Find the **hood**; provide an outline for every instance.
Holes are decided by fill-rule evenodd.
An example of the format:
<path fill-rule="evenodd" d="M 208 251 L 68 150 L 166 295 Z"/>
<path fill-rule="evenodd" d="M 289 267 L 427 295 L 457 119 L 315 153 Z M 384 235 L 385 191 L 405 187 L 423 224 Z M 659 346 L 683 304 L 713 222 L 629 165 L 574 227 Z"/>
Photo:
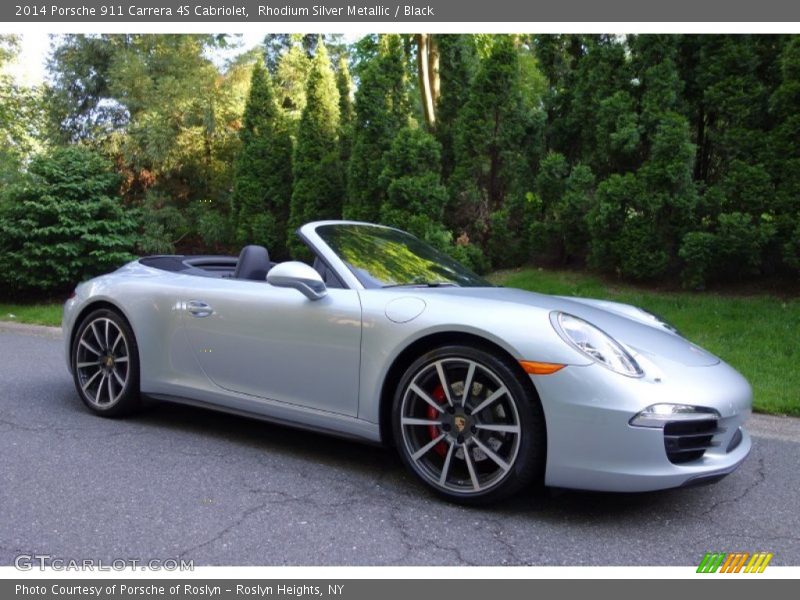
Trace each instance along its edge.
<path fill-rule="evenodd" d="M 416 294 L 427 296 L 432 295 L 444 295 L 529 306 L 552 311 L 560 311 L 579 317 L 599 328 L 627 347 L 634 355 L 639 354 L 652 359 L 662 358 L 690 367 L 712 366 L 719 363 L 720 359 L 690 342 L 681 336 L 666 329 L 646 313 L 633 306 L 609 301 L 548 295 L 511 288 L 470 288 L 443 287 L 415 290 Z"/>

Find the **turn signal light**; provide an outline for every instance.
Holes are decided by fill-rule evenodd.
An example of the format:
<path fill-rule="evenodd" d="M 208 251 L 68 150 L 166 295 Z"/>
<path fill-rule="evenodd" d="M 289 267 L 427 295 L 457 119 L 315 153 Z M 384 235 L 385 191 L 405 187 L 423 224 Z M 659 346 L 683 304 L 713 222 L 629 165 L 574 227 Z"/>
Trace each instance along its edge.
<path fill-rule="evenodd" d="M 527 374 L 541 375 L 547 375 L 552 374 L 564 368 L 567 365 L 561 364 L 540 362 L 534 361 L 519 361 L 519 363 Z"/>

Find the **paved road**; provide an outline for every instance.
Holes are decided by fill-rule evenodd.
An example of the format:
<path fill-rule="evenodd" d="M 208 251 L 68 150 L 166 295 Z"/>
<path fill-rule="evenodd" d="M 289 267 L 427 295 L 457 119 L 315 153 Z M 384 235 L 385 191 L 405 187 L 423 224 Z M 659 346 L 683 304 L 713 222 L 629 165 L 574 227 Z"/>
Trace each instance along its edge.
<path fill-rule="evenodd" d="M 754 452 L 739 471 L 714 486 L 647 494 L 628 495 L 562 492 L 525 495 L 493 509 L 466 509 L 439 501 L 417 484 L 390 451 L 193 408 L 162 405 L 130 420 L 106 420 L 90 415 L 80 403 L 63 364 L 60 339 L 0 329 L 0 564 L 10 564 L 18 553 L 40 552 L 63 558 L 192 558 L 196 565 L 396 564 L 695 565 L 706 551 L 773 551 L 773 564 L 800 565 L 800 426 L 796 420 L 756 418 Z"/>

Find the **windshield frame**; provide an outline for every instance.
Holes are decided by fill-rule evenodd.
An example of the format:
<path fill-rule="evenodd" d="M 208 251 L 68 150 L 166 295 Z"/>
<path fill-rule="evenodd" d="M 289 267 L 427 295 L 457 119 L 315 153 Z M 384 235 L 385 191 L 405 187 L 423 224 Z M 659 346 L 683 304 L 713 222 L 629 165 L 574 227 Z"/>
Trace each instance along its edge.
<path fill-rule="evenodd" d="M 357 226 L 388 230 L 392 230 L 416 239 L 412 234 L 397 228 L 365 222 L 338 220 L 328 220 L 308 223 L 297 230 L 298 236 L 327 262 L 329 267 L 337 273 L 347 288 L 359 290 L 372 289 L 411 289 L 428 287 L 424 284 L 414 284 L 413 282 L 399 286 L 387 286 L 365 284 L 353 271 L 348 264 L 321 236 L 317 230 L 322 227 L 335 226 Z M 489 287 L 493 285 L 481 277 L 472 273 L 483 285 L 479 287 Z M 443 256 L 447 259 L 457 264 L 467 272 L 473 273 L 456 260 L 444 255 Z M 437 286 L 437 288 L 452 287 L 460 287 L 460 286 L 445 285 Z M 421 243 L 426 244 L 421 239 Z"/>

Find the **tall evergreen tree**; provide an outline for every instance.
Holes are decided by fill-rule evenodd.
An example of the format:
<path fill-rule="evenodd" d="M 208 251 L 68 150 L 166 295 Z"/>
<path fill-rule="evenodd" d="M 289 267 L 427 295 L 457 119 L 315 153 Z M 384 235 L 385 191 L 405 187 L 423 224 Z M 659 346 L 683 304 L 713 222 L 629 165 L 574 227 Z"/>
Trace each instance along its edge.
<path fill-rule="evenodd" d="M 387 188 L 387 196 L 380 210 L 380 221 L 385 224 L 402 228 L 442 249 L 448 249 L 452 235 L 444 229 L 442 222 L 445 204 L 447 200 L 447 190 L 441 182 L 440 165 L 440 146 L 435 137 L 423 129 L 416 127 L 406 127 L 399 132 L 385 156 L 382 183 Z"/>
<path fill-rule="evenodd" d="M 380 178 L 383 167 L 383 154 L 388 151 L 394 138 L 401 129 L 408 124 L 410 111 L 407 90 L 406 58 L 401 36 L 394 34 L 380 36 L 378 53 L 368 60 L 360 73 L 360 81 L 355 100 L 356 113 L 353 132 L 353 142 L 348 174 L 348 192 L 343 214 L 346 218 L 373 221 L 378 219 L 380 208 L 386 197 L 386 189 Z"/>
<path fill-rule="evenodd" d="M 469 87 L 477 66 L 477 58 L 473 35 L 438 35 L 440 59 L 440 94 L 436 109 L 437 119 L 435 133 L 442 147 L 442 170 L 444 181 L 448 180 L 454 168 L 454 143 L 455 125 L 458 113 L 469 97 Z"/>
<path fill-rule="evenodd" d="M 339 60 L 336 76 L 337 89 L 339 94 L 340 128 L 340 155 L 341 161 L 344 166 L 348 166 L 352 148 L 352 141 L 354 117 L 354 106 L 352 96 L 353 83 L 346 59 L 343 55 Z M 347 186 L 345 182 L 345 190 Z"/>
<path fill-rule="evenodd" d="M 448 219 L 450 226 L 485 245 L 491 234 L 490 228 L 511 230 L 522 222 L 512 214 L 524 203 L 524 186 L 527 173 L 523 145 L 525 134 L 524 110 L 519 87 L 519 67 L 514 38 L 508 36 L 498 36 L 494 41 L 488 56 L 482 60 L 468 99 L 460 112 L 456 125 L 455 152 L 455 169 L 450 180 L 451 200 Z"/>
<path fill-rule="evenodd" d="M 606 270 L 615 270 L 625 276 L 636 279 L 651 279 L 664 275 L 677 258 L 679 241 L 686 231 L 696 209 L 697 195 L 692 176 L 695 153 L 687 117 L 678 112 L 681 87 L 675 60 L 677 38 L 670 36 L 642 36 L 631 40 L 632 66 L 636 68 L 640 111 L 636 120 L 639 124 L 640 152 L 645 158 L 636 172 L 628 172 L 622 177 L 614 173 L 598 187 L 597 204 L 589 214 L 589 226 L 592 238 L 590 259 L 593 264 Z"/>
<path fill-rule="evenodd" d="M 309 221 L 320 219 L 340 218 L 342 209 L 343 185 L 339 141 L 340 120 L 339 95 L 329 55 L 324 44 L 320 39 L 311 65 L 306 90 L 306 104 L 300 120 L 294 157 L 294 187 L 292 195 L 289 225 L 292 230 Z M 290 234 L 290 248 L 298 255 L 305 253 L 305 245 Z"/>
<path fill-rule="evenodd" d="M 276 85 L 276 95 L 279 106 L 294 124 L 299 121 L 306 103 L 306 88 L 311 66 L 311 60 L 305 47 L 305 37 L 297 34 L 292 34 L 285 43 L 287 48 L 277 61 L 275 81 Z"/>
<path fill-rule="evenodd" d="M 253 66 L 250 90 L 245 109 L 240 137 L 242 146 L 236 162 L 231 214 L 235 222 L 235 236 L 238 244 L 262 244 L 277 256 L 286 255 L 286 231 L 292 182 L 291 156 L 292 148 L 291 140 L 276 105 L 271 77 L 260 61 Z"/>
<path fill-rule="evenodd" d="M 785 43 L 780 58 L 781 80 L 770 100 L 770 110 L 777 124 L 771 135 L 773 154 L 770 163 L 776 190 L 773 206 L 776 213 L 776 225 L 785 264 L 800 271 L 800 186 L 800 104 L 800 37 L 793 37 Z"/>

